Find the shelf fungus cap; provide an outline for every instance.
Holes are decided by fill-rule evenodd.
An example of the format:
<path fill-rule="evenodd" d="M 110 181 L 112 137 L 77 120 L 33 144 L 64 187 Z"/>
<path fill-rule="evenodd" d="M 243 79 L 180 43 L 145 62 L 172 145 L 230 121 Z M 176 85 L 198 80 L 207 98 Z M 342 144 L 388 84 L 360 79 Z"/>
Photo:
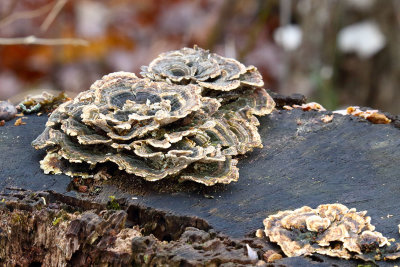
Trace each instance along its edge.
<path fill-rule="evenodd" d="M 371 217 L 366 216 L 366 212 L 358 212 L 354 209 L 349 209 L 345 206 L 341 204 L 326 204 L 319 206 L 315 209 L 305 206 L 295 210 L 279 211 L 276 215 L 271 215 L 264 220 L 265 232 L 271 241 L 277 243 L 282 249 L 285 254 L 290 257 L 304 255 L 309 255 L 316 253 L 348 259 L 353 258 L 365 259 L 369 257 L 365 255 L 378 249 L 386 245 L 388 241 L 381 233 L 374 231 L 375 227 L 370 224 Z"/>
<path fill-rule="evenodd" d="M 214 78 L 221 75 L 221 69 L 216 59 L 212 57 L 209 51 L 196 47 L 194 48 L 183 48 L 179 50 L 166 52 L 161 54 L 150 63 L 148 67 L 144 66 L 141 73 L 142 76 L 157 80 L 163 80 L 168 79 L 174 82 L 188 81 L 192 80 L 197 81 L 203 81 Z"/>
<path fill-rule="evenodd" d="M 194 48 L 183 48 L 178 50 L 162 53 L 147 66 L 142 67 L 141 76 L 156 80 L 168 80 L 175 83 L 185 83 L 192 82 L 196 83 L 204 88 L 222 91 L 230 91 L 238 88 L 243 85 L 258 87 L 262 87 L 264 83 L 261 76 L 256 67 L 252 66 L 246 67 L 238 61 L 232 58 L 226 58 L 195 46 Z"/>

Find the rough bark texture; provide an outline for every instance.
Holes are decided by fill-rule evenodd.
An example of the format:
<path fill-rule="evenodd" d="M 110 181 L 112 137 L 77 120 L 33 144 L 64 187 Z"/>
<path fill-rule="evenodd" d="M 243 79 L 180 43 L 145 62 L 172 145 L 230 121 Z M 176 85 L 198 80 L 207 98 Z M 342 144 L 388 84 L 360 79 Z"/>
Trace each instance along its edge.
<path fill-rule="evenodd" d="M 187 225 L 195 225 L 199 227 L 210 228 L 207 224 L 201 225 L 196 218 L 179 217 L 173 216 L 174 229 L 169 229 L 162 223 L 169 220 L 161 214 L 153 210 L 141 210 L 142 216 L 138 216 L 138 211 L 134 209 L 120 210 L 106 209 L 106 205 L 99 205 L 85 201 L 76 206 L 74 201 L 52 192 L 35 192 L 11 189 L 10 193 L 0 194 L 1 201 L 0 210 L 0 265 L 5 266 L 29 266 L 33 264 L 40 264 L 44 266 L 86 266 L 90 265 L 99 266 L 124 266 L 128 265 L 147 266 L 183 266 L 195 266 L 202 265 L 213 266 L 224 264 L 251 266 L 255 264 L 260 260 L 248 258 L 245 244 L 249 244 L 261 259 L 264 252 L 274 250 L 264 238 L 249 238 L 241 240 L 234 240 L 213 230 L 203 230 L 194 227 L 178 228 Z M 163 241 L 155 236 L 165 236 L 158 227 L 176 240 Z M 141 225 L 132 226 L 133 222 L 129 221 L 129 217 L 141 218 Z M 110 201 L 107 208 L 121 206 Z"/>
<path fill-rule="evenodd" d="M 143 265 L 161 264 L 194 266 L 201 265 L 222 265 L 257 264 L 257 260 L 252 261 L 247 257 L 246 242 L 256 251 L 260 261 L 267 250 L 274 250 L 279 253 L 279 248 L 263 239 L 255 238 L 253 233 L 262 227 L 262 220 L 270 214 L 286 209 L 293 209 L 306 205 L 314 208 L 319 204 L 339 202 L 359 210 L 367 210 L 376 229 L 388 237 L 398 238 L 397 227 L 400 217 L 397 206 L 400 200 L 398 175 L 400 171 L 400 134 L 397 121 L 387 125 L 375 125 L 354 117 L 335 115 L 331 123 L 322 123 L 321 118 L 330 112 L 304 111 L 296 109 L 289 111 L 279 110 L 260 120 L 264 148 L 256 150 L 240 161 L 240 180 L 236 183 L 224 186 L 206 187 L 189 182 L 179 183 L 174 180 L 152 183 L 113 170 L 112 178 L 105 182 L 73 180 L 63 175 L 45 175 L 38 165 L 45 153 L 34 150 L 29 144 L 43 129 L 46 117 L 29 116 L 23 120 L 27 125 L 13 126 L 13 120 L 0 128 L 0 200 L 1 204 L 0 221 L 0 263 L 7 266 L 28 265 L 34 263 L 49 266 L 55 262 L 68 265 L 101 264 L 115 266 L 129 264 Z M 275 261 L 276 266 L 353 266 L 362 262 L 340 260 L 321 256 L 302 258 L 285 258 Z M 391 266 L 400 262 L 379 262 L 379 265 Z M 112 212 L 108 209 L 122 209 Z M 303 101 L 299 98 L 290 101 Z"/>
<path fill-rule="evenodd" d="M 64 202 L 56 201 L 52 202 L 52 194 L 45 192 L 34 193 L 29 191 L 19 191 L 21 192 L 1 196 L 3 199 L 0 208 L 0 245 L 0 263 L 6 266 L 28 266 L 34 263 L 39 263 L 43 266 L 65 266 L 69 263 L 79 266 L 83 264 L 97 264 L 112 263 L 120 266 L 131 262 L 131 239 L 141 235 L 137 228 L 125 228 L 126 212 L 121 210 L 117 211 L 109 210 L 85 210 L 80 207 L 74 207 Z"/>

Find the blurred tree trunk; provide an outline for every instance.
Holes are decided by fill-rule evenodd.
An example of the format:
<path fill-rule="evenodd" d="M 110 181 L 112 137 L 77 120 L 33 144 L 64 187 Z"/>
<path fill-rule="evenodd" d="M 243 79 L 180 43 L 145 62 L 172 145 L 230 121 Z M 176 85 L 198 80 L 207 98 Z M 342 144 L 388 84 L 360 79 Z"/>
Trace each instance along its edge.
<path fill-rule="evenodd" d="M 375 1 L 373 5 L 366 9 L 358 9 L 347 1 L 293 0 L 292 10 L 294 15 L 291 20 L 298 21 L 303 33 L 302 43 L 299 49 L 289 54 L 287 78 L 281 89 L 286 94 L 295 91 L 307 95 L 311 95 L 313 99 L 331 109 L 338 108 L 338 103 L 345 105 L 355 105 L 368 106 L 395 113 L 400 113 L 400 105 L 396 104 L 400 101 L 400 18 L 399 0 L 387 1 L 383 5 L 381 1 Z M 343 53 L 337 49 L 337 37 L 340 30 L 344 27 L 365 20 L 371 20 L 377 23 L 386 39 L 386 44 L 384 48 L 370 58 L 363 59 L 352 53 Z"/>

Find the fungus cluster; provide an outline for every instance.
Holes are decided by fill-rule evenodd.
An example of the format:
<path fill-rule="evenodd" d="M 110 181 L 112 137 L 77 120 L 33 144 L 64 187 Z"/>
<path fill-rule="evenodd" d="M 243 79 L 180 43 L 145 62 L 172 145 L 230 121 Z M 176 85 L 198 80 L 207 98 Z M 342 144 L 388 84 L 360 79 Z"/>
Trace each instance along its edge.
<path fill-rule="evenodd" d="M 305 206 L 292 211 L 291 210 L 281 211 L 274 215 L 270 216 L 264 220 L 265 232 L 271 241 L 277 243 L 288 257 L 304 255 L 309 255 L 316 253 L 348 259 L 355 258 L 366 260 L 372 260 L 384 258 L 389 244 L 387 238 L 383 237 L 381 233 L 374 231 L 376 227 L 370 224 L 371 218 L 366 215 L 367 211 L 357 212 L 355 208 L 349 209 L 341 204 L 325 204 L 319 206 L 315 209 Z M 395 256 L 393 251 L 391 251 L 391 257 Z"/>
<path fill-rule="evenodd" d="M 60 105 L 50 116 L 44 131 L 32 144 L 36 149 L 47 148 L 47 154 L 40 167 L 47 173 L 63 173 L 73 176 L 91 177 L 102 164 L 108 162 L 116 163 L 119 169 L 151 181 L 159 180 L 167 177 L 176 176 L 183 180 L 190 180 L 207 185 L 237 181 L 239 176 L 235 156 L 246 153 L 257 147 L 262 147 L 261 139 L 257 130 L 258 122 L 256 116 L 266 115 L 273 110 L 275 103 L 263 88 L 263 82 L 261 76 L 255 67 L 247 67 L 233 59 L 222 57 L 196 47 L 173 51 L 162 54 L 152 61 L 148 67 L 143 67 L 142 78 L 138 78 L 135 74 L 124 72 L 112 73 L 95 82 L 90 89 L 81 93 L 74 99 Z"/>

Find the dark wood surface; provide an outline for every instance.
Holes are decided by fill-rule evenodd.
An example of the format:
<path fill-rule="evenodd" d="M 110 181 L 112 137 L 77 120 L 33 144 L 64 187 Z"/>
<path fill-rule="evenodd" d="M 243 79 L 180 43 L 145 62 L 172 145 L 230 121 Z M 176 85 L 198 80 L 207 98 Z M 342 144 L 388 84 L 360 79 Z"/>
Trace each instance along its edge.
<path fill-rule="evenodd" d="M 261 125 L 259 129 L 263 140 L 264 148 L 255 150 L 239 161 L 240 177 L 238 182 L 228 185 L 207 188 L 190 183 L 185 183 L 170 187 L 172 181 L 163 182 L 169 186 L 164 190 L 153 183 L 141 183 L 136 178 L 120 176 L 104 184 L 100 193 L 94 196 L 67 190 L 71 179 L 64 175 L 45 175 L 39 167 L 39 162 L 45 155 L 45 151 L 35 151 L 29 143 L 43 130 L 47 117 L 32 115 L 23 120 L 28 124 L 15 127 L 12 121 L 0 128 L 0 193 L 8 188 L 21 188 L 34 191 L 50 190 L 66 195 L 102 203 L 108 202 L 110 195 L 127 199 L 130 204 L 162 210 L 177 215 L 196 216 L 204 220 L 216 230 L 232 237 L 242 237 L 263 227 L 262 220 L 269 215 L 281 210 L 298 208 L 305 205 L 314 208 L 320 204 L 338 202 L 358 210 L 367 210 L 377 231 L 382 232 L 386 237 L 399 239 L 398 226 L 400 219 L 399 205 L 400 201 L 400 130 L 392 125 L 377 125 L 349 116 L 335 115 L 331 123 L 321 122 L 324 112 L 295 110 L 288 111 L 280 110 L 260 119 Z"/>

